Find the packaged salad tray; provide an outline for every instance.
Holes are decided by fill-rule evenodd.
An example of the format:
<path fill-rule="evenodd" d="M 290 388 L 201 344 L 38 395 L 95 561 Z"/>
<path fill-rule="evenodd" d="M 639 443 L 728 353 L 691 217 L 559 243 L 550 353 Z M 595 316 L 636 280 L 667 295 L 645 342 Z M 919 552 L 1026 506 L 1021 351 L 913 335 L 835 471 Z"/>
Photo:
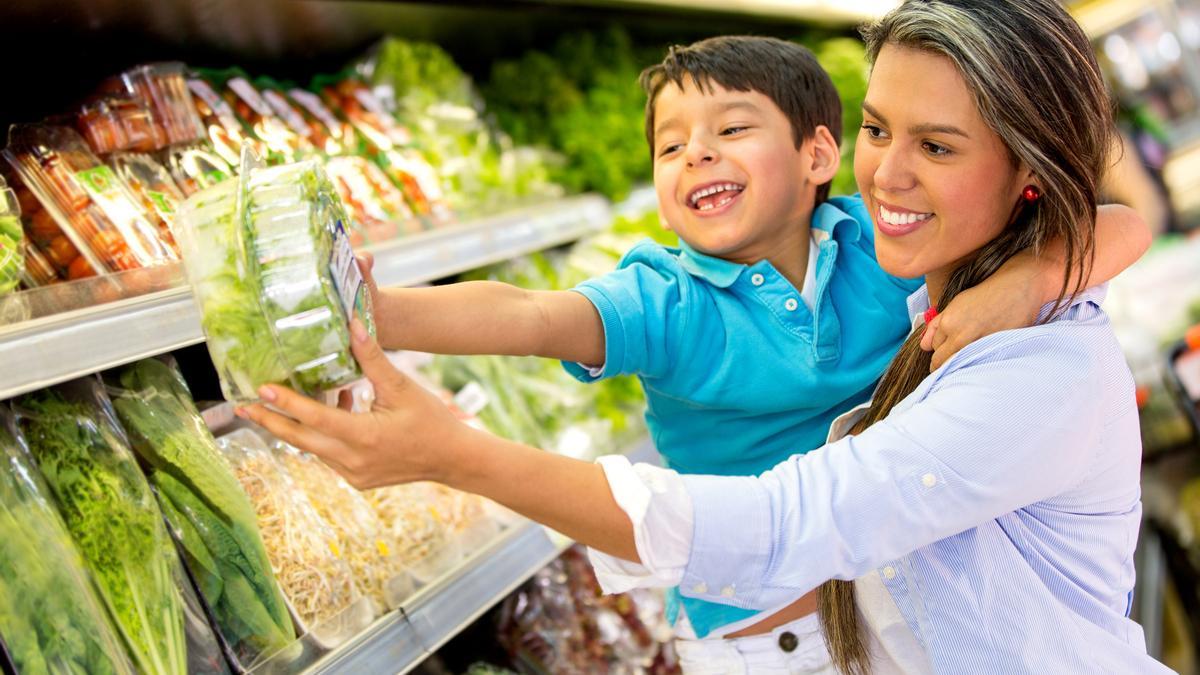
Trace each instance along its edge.
<path fill-rule="evenodd" d="M 247 159 L 238 179 L 224 182 L 189 197 L 182 206 L 176 233 L 201 314 L 201 321 L 225 397 L 232 401 L 253 401 L 261 384 L 278 383 L 312 396 L 359 379 L 361 372 L 351 353 L 348 322 L 355 315 L 373 332 L 373 320 L 369 297 L 348 240 L 345 211 L 319 162 L 313 160 L 274 167 L 255 166 Z"/>

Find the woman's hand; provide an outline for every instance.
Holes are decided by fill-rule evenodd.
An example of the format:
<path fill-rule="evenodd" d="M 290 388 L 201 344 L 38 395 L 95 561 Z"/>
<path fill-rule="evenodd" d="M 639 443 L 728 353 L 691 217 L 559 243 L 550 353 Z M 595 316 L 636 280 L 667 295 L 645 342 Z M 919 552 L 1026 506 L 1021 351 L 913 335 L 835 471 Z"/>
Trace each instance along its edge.
<path fill-rule="evenodd" d="M 361 323 L 356 320 L 351 324 L 352 350 L 365 375 L 375 386 L 375 400 L 370 412 L 357 414 L 320 404 L 285 387 L 267 385 L 258 390 L 262 400 L 286 414 L 273 411 L 259 403 L 238 410 L 238 414 L 260 425 L 285 442 L 317 455 L 359 489 L 423 480 L 444 481 L 446 474 L 456 457 L 452 449 L 464 447 L 474 431 L 459 421 L 441 400 L 397 370 L 390 362 L 375 340 L 370 339 Z"/>
<path fill-rule="evenodd" d="M 1028 252 L 1014 257 L 983 283 L 960 293 L 927 325 L 920 346 L 926 351 L 932 351 L 931 372 L 939 368 L 962 348 L 980 338 L 1000 331 L 1028 327 L 1035 322 L 1043 304 L 1044 279 L 1039 262 Z"/>

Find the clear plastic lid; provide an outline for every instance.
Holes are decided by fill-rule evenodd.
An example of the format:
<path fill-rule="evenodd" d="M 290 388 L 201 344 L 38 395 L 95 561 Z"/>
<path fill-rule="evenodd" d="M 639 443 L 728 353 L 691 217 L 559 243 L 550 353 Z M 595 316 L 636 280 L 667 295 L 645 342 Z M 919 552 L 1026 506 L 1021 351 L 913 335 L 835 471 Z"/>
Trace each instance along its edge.
<path fill-rule="evenodd" d="M 109 163 L 137 199 L 148 219 L 156 225 L 163 240 L 175 247 L 174 237 L 171 229 L 177 216 L 180 205 L 185 197 L 182 191 L 176 184 L 169 171 L 154 157 L 146 154 L 118 152 L 109 157 Z"/>
<path fill-rule="evenodd" d="M 201 320 L 226 399 L 233 401 L 255 400 L 260 385 L 279 382 L 311 396 L 357 379 L 362 374 L 350 353 L 348 321 L 358 315 L 373 332 L 372 309 L 347 236 L 345 212 L 318 161 L 308 161 L 275 167 L 245 165 L 237 181 L 228 181 L 189 197 L 183 205 L 177 233 L 192 285 L 201 309 Z"/>
<path fill-rule="evenodd" d="M 173 144 L 194 142 L 205 137 L 205 131 L 192 100 L 186 81 L 184 63 L 169 62 L 138 66 L 125 72 L 122 77 L 129 90 L 137 94 L 148 104 L 155 123 L 164 133 L 166 142 Z"/>
<path fill-rule="evenodd" d="M 89 102 L 82 107 L 76 119 L 77 128 L 97 154 L 106 154 L 121 150 L 149 152 L 159 149 L 168 143 L 165 131 L 157 125 L 147 104 L 132 95 L 108 95 Z"/>
<path fill-rule="evenodd" d="M 27 221 L 35 229 L 28 232 L 30 238 L 54 262 L 60 273 L 69 272 L 68 256 L 55 253 L 70 253 L 71 260 L 81 254 L 93 269 L 111 272 L 148 266 L 179 259 L 172 247 L 162 239 L 157 228 L 146 219 L 133 196 L 112 169 L 99 161 L 76 131 L 67 127 L 44 125 L 14 125 L 10 130 L 8 147 L 3 154 L 46 213 L 33 213 Z M 58 233 L 66 237 L 60 251 L 49 249 Z M 39 218 L 51 218 L 60 231 L 56 234 L 45 222 L 34 222 Z"/>

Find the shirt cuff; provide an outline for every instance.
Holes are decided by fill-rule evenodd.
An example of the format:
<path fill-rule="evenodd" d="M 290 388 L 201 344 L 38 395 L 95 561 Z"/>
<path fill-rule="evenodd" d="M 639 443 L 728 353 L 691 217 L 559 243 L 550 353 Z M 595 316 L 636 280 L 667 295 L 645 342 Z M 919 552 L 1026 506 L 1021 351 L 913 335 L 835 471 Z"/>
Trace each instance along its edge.
<path fill-rule="evenodd" d="M 641 564 L 627 561 L 589 548 L 589 556 L 604 593 L 620 593 L 636 588 L 673 587 L 680 583 L 690 553 L 693 521 L 691 499 L 679 474 L 670 470 L 642 463 L 633 466 L 625 456 L 611 455 L 597 459 L 603 469 L 611 491 L 618 505 L 629 517 L 634 528 L 635 545 Z"/>
<path fill-rule="evenodd" d="M 763 609 L 760 599 L 770 574 L 771 542 L 771 524 L 762 522 L 773 512 L 768 498 L 755 477 L 727 477 L 690 475 L 678 478 L 692 501 L 691 553 L 680 586 L 681 593 L 685 596 L 747 609 Z M 731 551 L 736 552 L 736 564 L 731 564 Z"/>

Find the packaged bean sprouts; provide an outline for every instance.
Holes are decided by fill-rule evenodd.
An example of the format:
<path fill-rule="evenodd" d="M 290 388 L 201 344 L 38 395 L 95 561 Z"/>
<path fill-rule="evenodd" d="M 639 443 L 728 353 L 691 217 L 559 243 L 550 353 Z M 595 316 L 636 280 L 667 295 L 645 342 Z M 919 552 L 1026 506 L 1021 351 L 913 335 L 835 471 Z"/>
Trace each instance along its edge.
<path fill-rule="evenodd" d="M 401 557 L 393 551 L 379 517 L 363 495 L 317 458 L 280 441 L 275 441 L 271 446 L 293 480 L 304 493 L 324 520 L 332 527 L 341 550 L 362 590 L 381 608 L 394 609 L 412 591 L 412 583 Z"/>
<path fill-rule="evenodd" d="M 311 634 L 325 646 L 332 647 L 358 633 L 375 618 L 373 603 L 363 595 L 334 533 L 306 496 L 289 477 L 264 440 L 249 429 L 239 429 L 218 439 L 218 444 L 254 507 L 260 531 L 275 574 L 303 631 Z"/>

